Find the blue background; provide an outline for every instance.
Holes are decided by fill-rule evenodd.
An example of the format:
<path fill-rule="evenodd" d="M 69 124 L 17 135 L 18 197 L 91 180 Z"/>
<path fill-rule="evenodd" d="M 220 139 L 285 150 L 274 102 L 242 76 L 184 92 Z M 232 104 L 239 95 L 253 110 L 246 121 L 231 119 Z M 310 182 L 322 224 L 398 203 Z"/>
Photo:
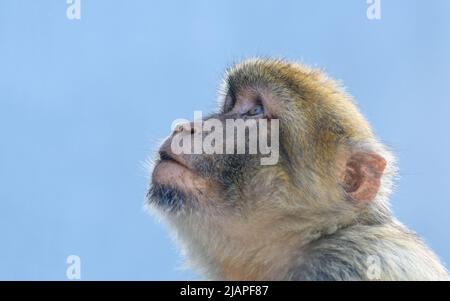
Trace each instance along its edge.
<path fill-rule="evenodd" d="M 192 119 L 194 110 L 214 110 L 218 87 L 224 68 L 243 58 L 260 55 L 295 59 L 322 68 L 345 83 L 383 141 L 395 150 L 400 160 L 401 178 L 392 201 L 394 210 L 401 220 L 421 234 L 444 260 L 450 263 L 449 220 L 450 208 L 450 120 L 450 0 L 420 1 L 408 0 L 382 1 L 382 19 L 374 22 L 366 18 L 366 0 L 328 1 L 268 0 L 174 1 L 131 1 L 81 0 L 81 21 L 67 20 L 65 0 L 38 1 L 2 0 L 0 4 L 0 279 L 66 279 L 66 257 L 72 253 L 81 256 L 81 279 L 164 280 L 196 278 L 191 270 L 180 270 L 182 260 L 164 227 L 145 213 L 142 207 L 150 174 L 143 163 L 153 152 L 161 139 L 168 135 L 172 121 L 178 118 Z"/>

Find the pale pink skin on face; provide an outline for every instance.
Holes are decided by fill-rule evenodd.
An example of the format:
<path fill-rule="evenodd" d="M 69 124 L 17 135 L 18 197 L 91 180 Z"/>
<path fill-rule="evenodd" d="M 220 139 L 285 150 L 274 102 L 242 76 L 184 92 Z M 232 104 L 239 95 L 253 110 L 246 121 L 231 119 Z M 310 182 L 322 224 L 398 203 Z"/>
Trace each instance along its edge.
<path fill-rule="evenodd" d="M 165 185 L 172 185 L 187 193 L 195 195 L 199 202 L 204 202 L 213 197 L 217 197 L 216 192 L 218 191 L 217 184 L 211 180 L 201 177 L 184 165 L 174 161 L 169 161 L 163 160 L 156 165 L 153 172 L 153 181 L 158 184 Z"/>

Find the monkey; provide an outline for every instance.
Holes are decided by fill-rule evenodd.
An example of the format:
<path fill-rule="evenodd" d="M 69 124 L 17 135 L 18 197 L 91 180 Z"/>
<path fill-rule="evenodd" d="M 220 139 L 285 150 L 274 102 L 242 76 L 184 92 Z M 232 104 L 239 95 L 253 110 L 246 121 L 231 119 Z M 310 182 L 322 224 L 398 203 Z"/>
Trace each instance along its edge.
<path fill-rule="evenodd" d="M 189 264 L 207 280 L 301 280 L 305 281 L 406 280 L 450 280 L 445 266 L 420 237 L 397 220 L 390 207 L 389 200 L 397 174 L 397 163 L 392 151 L 382 144 L 350 95 L 339 82 L 331 78 L 323 71 L 292 61 L 268 58 L 249 58 L 227 69 L 219 93 L 219 107 L 217 111 L 199 121 L 178 126 L 162 144 L 157 153 L 145 205 L 167 223 Z M 223 123 L 227 120 L 279 120 L 279 158 L 275 165 L 261 165 L 262 154 L 237 154 L 173 153 L 171 144 L 176 134 L 193 140 L 197 133 L 196 125 L 214 118 Z"/>

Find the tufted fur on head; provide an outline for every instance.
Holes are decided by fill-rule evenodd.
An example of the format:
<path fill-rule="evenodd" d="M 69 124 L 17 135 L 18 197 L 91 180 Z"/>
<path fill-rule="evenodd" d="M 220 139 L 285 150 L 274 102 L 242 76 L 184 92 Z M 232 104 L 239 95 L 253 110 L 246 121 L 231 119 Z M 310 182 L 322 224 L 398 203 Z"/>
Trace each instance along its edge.
<path fill-rule="evenodd" d="M 249 280 L 448 280 L 448 273 L 431 250 L 412 232 L 395 219 L 389 207 L 389 198 L 396 173 L 395 157 L 378 139 L 352 99 L 337 82 L 329 78 L 322 72 L 296 63 L 269 59 L 249 59 L 227 70 L 221 89 L 219 109 L 214 115 L 235 118 L 235 108 L 250 100 L 258 100 L 264 104 L 265 117 L 280 119 L 280 160 L 274 166 L 261 166 L 250 156 L 186 156 L 182 158 L 185 169 L 174 167 L 155 168 L 147 204 L 156 210 L 167 221 L 190 264 L 198 269 L 207 279 Z"/>

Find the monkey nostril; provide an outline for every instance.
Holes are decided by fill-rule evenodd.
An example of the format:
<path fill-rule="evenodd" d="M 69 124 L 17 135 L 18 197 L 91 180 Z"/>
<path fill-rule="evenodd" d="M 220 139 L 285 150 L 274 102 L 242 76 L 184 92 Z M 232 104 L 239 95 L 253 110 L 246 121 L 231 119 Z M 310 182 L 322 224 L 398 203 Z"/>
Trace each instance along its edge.
<path fill-rule="evenodd" d="M 190 133 L 191 135 L 195 134 L 195 127 L 193 123 L 186 123 L 184 124 L 180 124 L 176 125 L 175 130 L 174 128 L 174 133 Z"/>
<path fill-rule="evenodd" d="M 176 133 L 180 133 L 184 131 L 185 131 L 185 129 L 186 125 L 184 124 L 178 124 L 175 128 L 174 132 Z"/>
<path fill-rule="evenodd" d="M 163 151 L 159 151 L 159 155 L 161 160 L 173 160 L 172 156 L 170 155 L 169 154 L 167 151 L 161 150 Z"/>

